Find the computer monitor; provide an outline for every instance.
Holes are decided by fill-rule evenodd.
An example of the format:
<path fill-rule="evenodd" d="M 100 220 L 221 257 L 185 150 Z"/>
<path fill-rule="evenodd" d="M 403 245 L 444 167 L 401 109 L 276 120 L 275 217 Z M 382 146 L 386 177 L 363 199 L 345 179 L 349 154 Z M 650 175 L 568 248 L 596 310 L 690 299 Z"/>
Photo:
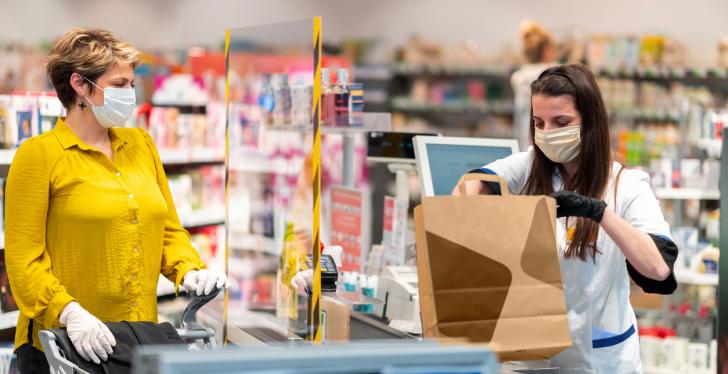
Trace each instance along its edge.
<path fill-rule="evenodd" d="M 513 139 L 497 139 L 475 138 L 415 136 L 414 140 L 416 160 L 421 182 L 423 196 L 430 196 L 449 195 L 452 191 L 463 174 L 494 161 L 518 152 L 518 141 Z"/>
<path fill-rule="evenodd" d="M 440 136 L 436 133 L 415 133 L 393 132 L 376 132 L 368 132 L 367 161 L 389 164 L 410 164 L 414 165 L 416 163 L 413 143 L 412 139 L 416 136 Z"/>

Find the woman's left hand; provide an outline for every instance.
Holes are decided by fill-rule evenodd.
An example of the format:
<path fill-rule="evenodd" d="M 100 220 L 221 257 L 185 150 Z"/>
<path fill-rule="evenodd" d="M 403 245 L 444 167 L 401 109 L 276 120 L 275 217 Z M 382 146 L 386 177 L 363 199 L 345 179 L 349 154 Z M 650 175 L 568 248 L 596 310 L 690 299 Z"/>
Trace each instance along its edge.
<path fill-rule="evenodd" d="M 208 295 L 216 288 L 226 288 L 230 287 L 230 282 L 225 274 L 221 272 L 208 270 L 190 270 L 185 275 L 183 279 L 183 286 L 189 295 L 195 295 L 199 296 Z"/>
<path fill-rule="evenodd" d="M 600 223 L 603 217 L 606 206 L 604 201 L 584 196 L 578 193 L 569 191 L 559 191 L 551 194 L 550 196 L 557 200 L 557 217 L 582 217 L 592 219 L 598 223 Z"/>

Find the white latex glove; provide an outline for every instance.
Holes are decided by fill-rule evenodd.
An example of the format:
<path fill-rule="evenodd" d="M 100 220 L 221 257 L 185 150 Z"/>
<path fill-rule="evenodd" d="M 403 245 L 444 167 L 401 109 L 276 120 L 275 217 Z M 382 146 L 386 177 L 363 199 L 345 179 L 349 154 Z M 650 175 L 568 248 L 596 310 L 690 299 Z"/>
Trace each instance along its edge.
<path fill-rule="evenodd" d="M 297 273 L 294 276 L 291 280 L 291 286 L 296 289 L 300 292 L 305 292 L 305 288 L 310 286 L 313 282 L 313 269 L 307 269 L 309 270 L 304 270 Z"/>
<path fill-rule="evenodd" d="M 183 286 L 189 295 L 198 295 L 196 296 L 208 295 L 216 288 L 230 288 L 230 282 L 224 273 L 210 270 L 190 270 L 185 275 L 183 279 Z"/>
<path fill-rule="evenodd" d="M 105 324 L 87 311 L 76 302 L 71 302 L 63 310 L 60 317 L 60 322 L 66 326 L 67 333 L 76 350 L 81 357 L 88 361 L 92 361 L 97 364 L 107 360 L 109 355 L 113 353 L 113 347 L 116 346 L 116 341 L 113 335 Z"/>

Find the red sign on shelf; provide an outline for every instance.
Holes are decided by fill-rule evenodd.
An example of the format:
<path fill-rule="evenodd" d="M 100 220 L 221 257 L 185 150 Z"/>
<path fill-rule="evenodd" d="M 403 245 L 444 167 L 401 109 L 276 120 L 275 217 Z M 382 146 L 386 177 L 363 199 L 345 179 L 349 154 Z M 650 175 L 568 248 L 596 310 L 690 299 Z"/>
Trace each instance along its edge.
<path fill-rule="evenodd" d="M 331 192 L 331 245 L 343 247 L 341 271 L 362 271 L 362 266 L 364 253 L 362 249 L 364 207 L 364 200 L 363 193 L 357 190 L 341 187 L 332 187 Z"/>

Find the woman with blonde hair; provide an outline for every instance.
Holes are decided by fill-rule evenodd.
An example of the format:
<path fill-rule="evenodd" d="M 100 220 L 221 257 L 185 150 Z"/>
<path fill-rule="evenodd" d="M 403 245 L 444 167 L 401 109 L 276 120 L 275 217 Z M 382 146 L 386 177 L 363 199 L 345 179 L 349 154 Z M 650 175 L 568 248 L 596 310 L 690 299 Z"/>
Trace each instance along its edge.
<path fill-rule="evenodd" d="M 519 27 L 519 33 L 522 45 L 522 50 L 524 61 L 520 68 L 511 75 L 511 84 L 514 94 L 515 109 L 514 114 L 514 137 L 518 139 L 524 150 L 529 142 L 530 108 L 531 91 L 530 86 L 544 70 L 555 65 L 557 54 L 557 49 L 553 38 L 546 28 L 533 20 L 524 20 Z"/>
<path fill-rule="evenodd" d="M 48 57 L 47 72 L 61 102 L 67 110 L 67 117 L 59 119 L 52 131 L 25 141 L 18 150 L 9 172 L 6 190 L 6 263 L 12 291 L 20 310 L 15 339 L 19 370 L 24 373 L 49 373 L 37 334 L 39 330 L 64 326 L 75 348 L 82 357 L 98 364 L 114 352 L 115 338 L 103 322 L 157 320 L 157 284 L 160 273 L 172 281 L 199 295 L 229 285 L 225 274 L 206 270 L 179 221 L 163 167 L 153 141 L 143 129 L 121 128 L 133 113 L 136 100 L 134 88 L 134 70 L 141 62 L 141 52 L 104 30 L 74 28 L 67 31 L 53 46 Z"/>

